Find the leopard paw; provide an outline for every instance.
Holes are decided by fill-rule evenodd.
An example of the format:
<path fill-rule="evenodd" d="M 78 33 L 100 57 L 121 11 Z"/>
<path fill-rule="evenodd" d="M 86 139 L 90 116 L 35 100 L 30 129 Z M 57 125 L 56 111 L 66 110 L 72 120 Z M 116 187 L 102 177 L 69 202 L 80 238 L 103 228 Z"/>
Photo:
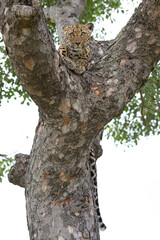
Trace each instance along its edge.
<path fill-rule="evenodd" d="M 64 62 L 67 67 L 71 70 L 75 70 L 76 68 L 76 63 L 69 61 L 68 61 L 64 59 L 63 60 Z"/>
<path fill-rule="evenodd" d="M 81 74 L 85 72 L 86 70 L 86 68 L 84 67 L 80 68 L 76 67 L 74 70 L 74 72 L 78 73 L 76 74 Z"/>

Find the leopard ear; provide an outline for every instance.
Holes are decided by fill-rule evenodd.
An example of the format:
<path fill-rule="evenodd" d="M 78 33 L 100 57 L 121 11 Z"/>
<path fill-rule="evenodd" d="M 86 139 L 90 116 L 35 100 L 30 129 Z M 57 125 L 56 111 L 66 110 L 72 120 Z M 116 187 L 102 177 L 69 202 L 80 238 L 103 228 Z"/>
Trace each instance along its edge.
<path fill-rule="evenodd" d="M 68 30 L 66 28 L 68 27 L 63 27 L 62 30 L 64 31 Z"/>
<path fill-rule="evenodd" d="M 87 25 L 89 30 L 93 31 L 94 25 L 93 23 L 88 23 Z"/>
<path fill-rule="evenodd" d="M 69 30 L 68 29 L 71 27 L 67 25 L 68 26 L 65 26 L 61 29 L 65 32 Z"/>

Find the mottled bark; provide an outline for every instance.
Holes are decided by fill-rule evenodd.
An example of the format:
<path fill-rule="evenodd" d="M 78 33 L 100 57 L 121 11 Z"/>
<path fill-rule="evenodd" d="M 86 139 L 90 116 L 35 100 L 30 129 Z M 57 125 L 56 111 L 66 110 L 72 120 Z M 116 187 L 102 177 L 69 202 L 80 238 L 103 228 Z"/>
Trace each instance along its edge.
<path fill-rule="evenodd" d="M 65 239 L 86 239 L 99 240 L 99 234 L 93 204 L 90 178 L 87 161 L 89 147 L 96 142 L 95 138 L 104 125 L 116 116 L 120 115 L 126 105 L 145 82 L 150 73 L 160 58 L 160 1 L 154 0 L 144 0 L 134 15 L 114 40 L 106 42 L 91 41 L 91 56 L 89 70 L 79 76 L 65 67 L 56 50 L 53 39 L 47 27 L 45 16 L 37 0 L 25 1 L 25 5 L 17 5 L 17 1 L 9 0 L 0 2 L 0 25 L 8 53 L 19 80 L 40 110 L 40 118 L 24 180 L 26 195 L 28 225 L 30 234 L 30 239 L 34 240 Z M 59 11 L 62 7 L 66 16 L 54 14 L 60 37 L 63 39 L 62 27 L 78 22 L 78 15 L 75 8 L 75 1 L 63 1 L 52 11 Z M 82 11 L 86 1 L 76 1 Z M 97 149 L 97 157 L 101 154 Z M 101 139 L 97 138 L 98 144 Z"/>
<path fill-rule="evenodd" d="M 60 2 L 55 6 L 48 9 L 45 9 L 45 15 L 47 16 L 47 20 L 50 22 L 52 22 L 56 23 L 58 35 L 59 35 L 60 40 L 61 44 L 64 40 L 64 34 L 62 28 L 71 25 L 80 23 L 79 22 L 79 17 L 81 14 L 86 4 L 87 0 L 66 0 L 62 2 Z"/>
<path fill-rule="evenodd" d="M 15 157 L 16 163 L 12 166 L 8 175 L 8 178 L 10 182 L 14 184 L 24 188 L 25 186 L 25 176 L 27 168 L 29 161 L 30 156 L 25 154 L 19 154 L 15 155 Z"/>

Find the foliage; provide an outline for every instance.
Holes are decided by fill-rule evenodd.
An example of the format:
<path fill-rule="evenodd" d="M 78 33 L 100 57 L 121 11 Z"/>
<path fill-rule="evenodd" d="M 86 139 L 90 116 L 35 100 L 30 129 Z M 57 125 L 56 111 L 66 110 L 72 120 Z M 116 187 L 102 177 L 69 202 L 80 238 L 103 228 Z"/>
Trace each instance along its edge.
<path fill-rule="evenodd" d="M 105 127 L 107 139 L 108 138 L 112 137 L 116 143 L 126 144 L 128 146 L 135 144 L 137 145 L 138 141 L 141 136 L 146 136 L 160 134 L 160 123 L 159 125 L 160 119 L 160 62 L 152 72 L 145 85 L 141 89 L 127 105 L 124 110 L 123 114 L 119 117 L 112 120 L 112 122 Z"/>
<path fill-rule="evenodd" d="M 2 182 L 2 178 L 8 173 L 11 166 L 12 165 L 16 162 L 15 161 L 13 158 L 9 157 L 8 157 L 5 155 L 0 154 L 0 182 Z"/>
<path fill-rule="evenodd" d="M 121 4 L 120 0 L 104 0 L 106 1 L 98 0 L 88 0 L 85 8 L 80 18 L 81 23 L 94 22 L 106 19 L 111 18 L 111 14 L 113 10 L 119 9 Z"/>

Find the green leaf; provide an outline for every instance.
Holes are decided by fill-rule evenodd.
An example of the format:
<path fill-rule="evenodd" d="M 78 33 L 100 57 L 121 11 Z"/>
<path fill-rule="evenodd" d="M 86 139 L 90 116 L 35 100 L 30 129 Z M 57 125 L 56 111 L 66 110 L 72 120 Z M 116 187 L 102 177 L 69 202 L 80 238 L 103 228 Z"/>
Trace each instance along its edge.
<path fill-rule="evenodd" d="M 0 158 L 0 182 L 2 182 L 3 177 L 7 175 L 6 174 L 9 172 L 10 167 L 15 163 L 15 160 L 13 158 L 9 157 L 5 156 L 7 155 L 2 155 L 1 153 Z"/>

